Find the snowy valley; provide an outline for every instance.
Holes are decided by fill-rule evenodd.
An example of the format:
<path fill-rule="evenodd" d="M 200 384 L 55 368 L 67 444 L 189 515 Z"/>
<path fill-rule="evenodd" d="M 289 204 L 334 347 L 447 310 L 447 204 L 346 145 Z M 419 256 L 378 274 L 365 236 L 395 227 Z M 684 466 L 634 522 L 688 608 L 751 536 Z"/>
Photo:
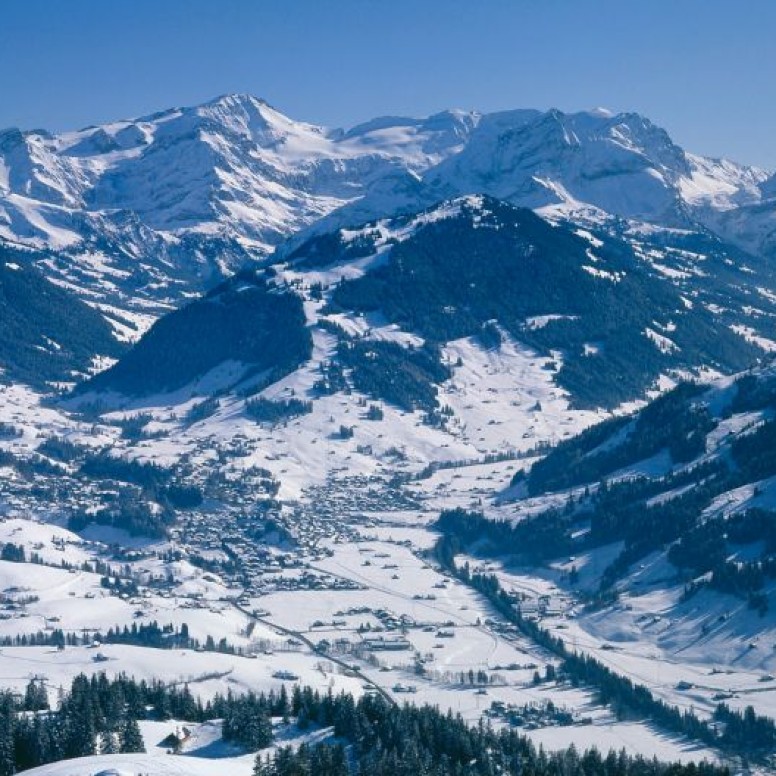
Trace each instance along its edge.
<path fill-rule="evenodd" d="M 524 735 L 548 751 L 595 746 L 672 761 L 707 761 L 739 769 L 772 770 L 776 692 L 776 463 L 772 460 L 776 383 L 770 355 L 776 349 L 775 180 L 764 171 L 685 152 L 663 130 L 637 114 L 519 110 L 495 114 L 450 111 L 424 119 L 380 118 L 345 131 L 296 122 L 253 96 L 229 95 L 203 105 L 61 134 L 7 130 L 0 134 L 0 657 L 4 686 L 24 698 L 31 682 L 54 708 L 81 674 L 164 682 L 170 693 L 185 687 L 204 703 L 243 693 L 344 692 L 396 706 L 429 704 Z M 138 727 L 148 754 L 114 754 L 112 733 L 102 732 L 101 751 L 29 771 L 42 774 L 253 772 L 255 754 L 244 741 L 224 737 L 217 714 L 162 715 L 155 696 Z M 307 726 L 272 712 L 273 746 L 353 742 L 324 711 Z"/>

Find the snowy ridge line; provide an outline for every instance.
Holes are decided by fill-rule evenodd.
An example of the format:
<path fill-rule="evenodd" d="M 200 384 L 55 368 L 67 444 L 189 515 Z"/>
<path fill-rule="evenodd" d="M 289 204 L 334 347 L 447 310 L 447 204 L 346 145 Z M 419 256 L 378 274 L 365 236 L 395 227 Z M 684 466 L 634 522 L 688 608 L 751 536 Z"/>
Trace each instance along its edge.
<path fill-rule="evenodd" d="M 485 194 L 585 222 L 608 217 L 623 218 L 662 228 L 692 230 L 701 225 L 749 249 L 764 252 L 774 248 L 774 224 L 763 204 L 772 200 L 773 179 L 767 172 L 722 160 L 707 159 L 684 151 L 661 129 L 639 114 L 518 110 L 483 115 L 474 111 L 449 110 L 423 119 L 381 118 L 347 130 L 334 130 L 291 119 L 259 98 L 235 93 L 202 104 L 56 135 L 41 132 L 3 131 L 0 167 L 5 173 L 0 204 L 0 238 L 59 253 L 58 261 L 46 263 L 50 274 L 124 310 L 139 310 L 141 301 L 160 309 L 208 286 L 247 263 L 264 257 L 283 241 L 308 227 L 319 231 L 422 208 L 453 195 Z M 182 168 L 177 161 L 184 155 L 190 162 Z"/>

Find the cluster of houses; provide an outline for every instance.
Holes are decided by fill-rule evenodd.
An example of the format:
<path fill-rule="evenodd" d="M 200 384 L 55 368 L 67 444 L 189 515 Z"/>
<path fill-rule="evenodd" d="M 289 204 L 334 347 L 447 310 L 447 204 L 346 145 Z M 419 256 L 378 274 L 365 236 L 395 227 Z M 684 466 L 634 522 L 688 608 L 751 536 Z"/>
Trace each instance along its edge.
<path fill-rule="evenodd" d="M 531 730 L 548 727 L 570 726 L 576 724 L 592 724 L 592 719 L 588 717 L 583 717 L 563 707 L 558 706 L 551 701 L 547 701 L 543 703 L 532 703 L 519 706 L 497 700 L 492 702 L 490 707 L 486 712 L 486 716 L 504 721 L 514 727 L 520 727 L 527 730 Z"/>
<path fill-rule="evenodd" d="M 523 593 L 513 593 L 514 608 L 526 619 L 539 619 L 547 617 L 558 617 L 563 615 L 565 611 L 565 606 L 561 600 L 548 594 L 544 594 L 533 597 Z"/>

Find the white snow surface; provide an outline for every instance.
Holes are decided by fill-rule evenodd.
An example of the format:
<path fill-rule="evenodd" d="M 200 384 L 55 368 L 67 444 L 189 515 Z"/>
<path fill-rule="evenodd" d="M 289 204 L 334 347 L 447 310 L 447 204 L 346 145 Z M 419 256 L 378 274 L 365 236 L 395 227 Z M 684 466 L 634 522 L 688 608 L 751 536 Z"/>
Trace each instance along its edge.
<path fill-rule="evenodd" d="M 422 417 L 351 392 L 315 398 L 312 411 L 273 429 L 248 420 L 240 392 L 221 394 L 216 412 L 193 424 L 185 415 L 203 396 L 239 379 L 246 365 L 231 362 L 174 394 L 137 400 L 105 396 L 109 411 L 88 424 L 21 385 L 0 385 L 0 417 L 22 433 L 0 441 L 0 449 L 28 456 L 51 436 L 164 466 L 186 458 L 196 472 L 217 471 L 235 482 L 259 466 L 279 481 L 283 507 L 304 502 L 309 489 L 349 477 L 415 477 L 406 486 L 422 506 L 404 512 L 358 514 L 358 541 L 322 540 L 327 556 L 302 555 L 317 572 L 361 586 L 350 590 L 282 590 L 250 600 L 251 607 L 269 611 L 249 634 L 250 614 L 234 602 L 243 592 L 183 559 L 169 563 L 154 555 L 134 564 L 140 576 L 173 573 L 176 585 L 134 601 L 105 593 L 97 573 L 55 567 L 62 560 L 79 565 L 101 556 L 111 542 L 162 551 L 166 544 L 132 540 L 116 530 L 92 527 L 80 537 L 61 527 L 61 516 L 34 512 L 28 504 L 0 501 L 0 542 L 15 542 L 40 555 L 46 566 L 0 562 L 0 590 L 25 589 L 37 596 L 21 614 L 0 620 L 0 637 L 52 628 L 100 630 L 133 622 L 187 623 L 195 637 L 222 636 L 241 649 L 281 640 L 277 626 L 317 637 L 360 639 L 359 624 L 379 625 L 374 614 L 338 615 L 353 607 L 381 607 L 436 626 L 450 621 L 456 637 L 442 642 L 420 628 L 409 633 L 414 650 L 434 655 L 431 679 L 414 680 L 409 654 L 359 664 L 362 677 L 348 675 L 309 650 L 249 657 L 108 645 L 98 665 L 87 647 L 68 648 L 64 655 L 39 646 L 0 649 L 1 684 L 20 690 L 34 674 L 46 674 L 50 691 L 82 671 L 167 678 L 192 684 L 198 694 L 279 687 L 279 667 L 317 688 L 364 692 L 363 676 L 404 701 L 396 686 L 418 682 L 411 701 L 436 703 L 476 721 L 493 698 L 510 702 L 552 701 L 590 710 L 595 724 L 571 730 L 544 728 L 530 734 L 546 746 L 616 746 L 672 759 L 715 755 L 637 722 L 619 723 L 583 689 L 532 687 L 533 669 L 517 669 L 485 699 L 451 681 L 454 672 L 553 660 L 523 637 L 507 637 L 483 623 L 495 614 L 481 597 L 429 567 L 417 554 L 437 539 L 429 524 L 441 508 L 462 506 L 515 521 L 567 500 L 567 492 L 523 500 L 510 478 L 536 459 L 536 447 L 569 437 L 605 416 L 575 409 L 553 380 L 563 354 L 544 357 L 505 335 L 499 349 L 487 349 L 474 339 L 452 340 L 442 350 L 453 376 L 440 386 L 439 401 L 454 412 L 445 429 L 424 425 Z M 326 290 L 385 261 L 392 244 L 432 219 L 451 217 L 483 192 L 536 208 L 549 219 L 574 215 L 592 225 L 611 214 L 628 218 L 634 232 L 687 227 L 687 213 L 751 245 L 769 245 L 776 227 L 770 202 L 773 184 L 762 171 L 686 154 L 661 130 L 636 114 L 515 111 L 489 115 L 451 111 L 420 120 L 384 117 L 344 132 L 296 122 L 254 97 L 230 95 L 199 106 L 54 136 L 10 130 L 0 133 L 0 237 L 64 251 L 65 260 L 44 265 L 52 280 L 79 291 L 105 314 L 121 339 L 132 341 L 196 282 L 233 270 L 238 252 L 207 256 L 208 240 L 232 241 L 249 256 L 263 257 L 283 238 L 310 224 L 353 223 L 378 214 L 376 252 L 365 258 L 306 273 L 280 264 L 280 279 L 299 284 L 315 347 L 311 361 L 261 392 L 267 398 L 311 397 L 322 363 L 331 358 L 336 340 L 317 324 L 324 318 L 361 337 L 418 346 L 421 338 L 373 315 L 325 314 L 308 289 L 317 282 Z M 664 557 L 655 555 L 636 569 L 618 605 L 580 615 L 565 581 L 572 561 L 561 558 L 546 569 L 493 568 L 505 586 L 535 598 L 546 594 L 561 607 L 547 622 L 564 638 L 673 703 L 710 715 L 716 693 L 732 693 L 731 705 L 776 715 L 776 690 L 761 677 L 775 672 L 773 616 L 763 621 L 736 598 L 704 592 L 687 604 Z M 97 773 L 200 774 L 251 773 L 252 757 L 174 757 L 155 750 L 146 755 L 105 755 L 38 768 L 46 776 L 92 776 Z M 712 504 L 705 517 L 776 504 L 776 483 L 769 480 L 726 493 Z M 675 282 L 700 274 L 703 257 L 686 252 L 682 268 L 673 267 L 665 252 L 644 252 L 640 259 Z M 706 441 L 709 456 L 762 418 L 751 413 L 726 418 Z M 608 546 L 573 559 L 590 590 L 620 548 Z M 443 196 L 462 196 L 396 227 L 386 214 L 408 203 L 415 209 Z M 150 438 L 129 441 L 111 421 L 148 412 Z M 669 470 L 672 463 L 666 451 L 615 474 L 617 478 Z M 129 297 L 122 290 L 135 269 L 148 270 L 155 279 L 147 296 Z M 588 272 L 610 283 L 621 279 L 595 265 L 600 241 L 585 227 L 576 232 L 590 243 Z M 718 381 L 703 400 L 717 414 L 733 388 L 728 378 Z M 674 350 L 670 322 L 643 331 L 660 351 Z M 172 268 L 174 250 L 196 238 L 190 266 Z M 743 324 L 736 331 L 769 352 L 776 344 Z M 122 253 L 84 246 L 93 235 L 107 235 Z M 528 329 L 545 327 L 561 317 L 550 313 L 526 320 Z M 379 404 L 384 418 L 367 421 L 365 406 Z M 418 478 L 424 466 L 458 464 Z M 337 429 L 353 425 L 353 439 L 339 439 Z M 22 476 L 7 466 L 0 473 L 9 482 Z M 353 226 L 341 233 L 346 240 L 360 236 Z M 342 617 L 344 625 L 315 626 Z M 691 691 L 676 689 L 689 678 Z"/>
<path fill-rule="evenodd" d="M 0 132 L 0 237 L 35 247 L 63 250 L 61 261 L 49 264 L 51 275 L 104 298 L 110 290 L 130 293 L 127 281 L 137 272 L 150 273 L 143 293 L 157 305 L 179 299 L 188 290 L 201 288 L 253 258 L 264 256 L 284 239 L 308 227 L 344 226 L 402 211 L 417 210 L 452 195 L 484 193 L 530 208 L 560 209 L 583 218 L 594 213 L 636 219 L 665 226 L 689 227 L 688 215 L 749 247 L 774 245 L 773 182 L 763 170 L 686 153 L 663 130 L 636 113 L 517 110 L 483 115 L 475 111 L 449 110 L 426 118 L 382 117 L 347 130 L 326 128 L 291 119 L 258 97 L 232 93 L 203 104 L 59 134 L 11 129 Z"/>

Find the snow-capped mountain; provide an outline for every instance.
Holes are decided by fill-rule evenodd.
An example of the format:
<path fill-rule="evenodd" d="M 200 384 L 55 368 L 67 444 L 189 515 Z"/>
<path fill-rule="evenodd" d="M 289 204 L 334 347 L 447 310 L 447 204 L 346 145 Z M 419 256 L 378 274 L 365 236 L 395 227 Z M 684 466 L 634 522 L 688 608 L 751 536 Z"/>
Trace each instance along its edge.
<path fill-rule="evenodd" d="M 770 250 L 773 242 L 773 180 L 760 170 L 685 153 L 665 132 L 638 114 L 611 114 L 602 110 L 572 114 L 523 110 L 484 115 L 453 110 L 423 119 L 385 117 L 345 130 L 333 130 L 290 119 L 261 100 L 245 95 L 228 95 L 196 107 L 172 109 L 148 116 L 56 135 L 12 129 L 0 132 L 0 238 L 57 251 L 45 261 L 46 274 L 92 298 L 91 302 L 156 313 L 194 291 L 203 290 L 251 260 L 264 257 L 283 240 L 308 226 L 320 230 L 425 207 L 450 196 L 481 192 L 522 206 L 558 208 L 564 216 L 596 215 L 639 220 L 670 227 L 707 227 L 750 250 Z"/>
<path fill-rule="evenodd" d="M 60 251 L 47 270 L 103 300 L 132 306 L 133 296 L 157 302 L 179 299 L 185 291 L 200 290 L 249 260 L 266 254 L 280 239 L 375 188 L 385 197 L 415 180 L 415 175 L 462 147 L 477 117 L 451 111 L 420 121 L 408 119 L 381 119 L 344 132 L 293 121 L 260 100 L 244 95 L 229 95 L 194 108 L 173 109 L 131 121 L 123 121 L 54 136 L 44 132 L 5 131 L 0 136 L 0 237 Z"/>
<path fill-rule="evenodd" d="M 664 131 L 637 114 L 520 110 L 494 114 L 447 112 L 425 119 L 379 118 L 344 132 L 293 121 L 255 97 L 232 95 L 201 105 L 59 135 L 9 130 L 2 135 L 2 235 L 41 248 L 22 254 L 50 280 L 81 296 L 107 319 L 120 339 L 141 342 L 114 367 L 79 389 L 91 402 L 164 409 L 171 421 L 187 414 L 191 403 L 221 395 L 222 406 L 203 422 L 211 431 L 228 416 L 242 429 L 249 398 L 257 396 L 301 413 L 312 440 L 321 430 L 319 415 L 344 420 L 330 404 L 343 394 L 427 424 L 428 432 L 402 428 L 399 436 L 418 464 L 430 463 L 426 437 L 453 434 L 452 458 L 485 455 L 556 438 L 534 415 L 581 412 L 574 428 L 589 423 L 596 408 L 613 409 L 688 373 L 736 371 L 776 349 L 776 300 L 770 263 L 719 236 L 737 219 L 752 227 L 751 211 L 766 219 L 773 182 L 760 170 L 686 154 Z M 455 375 L 475 373 L 495 358 L 493 377 L 523 422 L 542 431 L 495 429 L 486 418 L 490 388 Z M 333 458 L 318 467 L 324 476 L 338 462 Z M 478 442 L 464 430 L 473 426 L 483 435 Z"/>
<path fill-rule="evenodd" d="M 762 172 L 727 162 L 721 162 L 688 154 L 675 144 L 666 132 L 638 114 L 632 113 L 613 115 L 603 110 L 573 114 L 552 110 L 546 113 L 528 114 L 522 111 L 484 117 L 471 141 L 461 153 L 441 164 L 427 175 L 429 183 L 454 188 L 480 189 L 500 198 L 530 207 L 580 203 L 594 206 L 609 214 L 661 223 L 687 221 L 690 209 L 700 205 L 723 209 L 759 199 L 758 185 L 766 178 Z"/>
<path fill-rule="evenodd" d="M 253 755 L 234 747 L 229 724 L 192 720 L 191 692 L 208 698 L 307 685 L 326 696 L 344 690 L 448 708 L 471 720 L 524 725 L 538 746 L 613 746 L 667 759 L 772 759 L 776 689 L 774 643 L 776 382 L 768 354 L 776 350 L 776 277 L 768 255 L 776 183 L 760 170 L 688 154 L 638 114 L 517 111 L 488 115 L 450 111 L 427 119 L 381 118 L 345 131 L 294 122 L 254 97 L 230 96 L 202 105 L 56 136 L 10 130 L 0 135 L 0 524 L 3 668 L 9 689 L 4 708 L 28 731 L 68 706 L 62 686 L 84 687 L 82 674 L 164 678 L 181 702 L 142 721 L 150 755 L 114 755 L 113 728 L 82 741 L 95 755 L 72 770 L 207 771 L 194 758 L 210 758 L 237 773 L 253 771 Z M 305 738 L 335 734 L 301 706 Z M 294 745 L 278 707 L 276 741 Z M 115 708 L 145 708 L 119 693 Z M 55 749 L 24 765 L 68 756 Z"/>
<path fill-rule="evenodd" d="M 734 329 L 739 319 L 713 309 L 714 287 L 695 281 L 690 290 L 697 303 L 684 299 L 683 288 L 638 255 L 627 242 L 554 225 L 531 212 L 482 195 L 452 199 L 417 214 L 386 219 L 311 239 L 261 277 L 242 272 L 204 298 L 163 317 L 123 360 L 84 387 L 140 397 L 183 388 L 229 361 L 243 364 L 243 374 L 231 387 L 253 374 L 277 369 L 277 380 L 311 358 L 310 330 L 331 333 L 337 340 L 330 362 L 343 372 L 341 382 L 410 411 L 418 408 L 432 414 L 438 406 L 436 385 L 451 377 L 437 348 L 466 337 L 479 338 L 487 348 L 498 349 L 504 336 L 555 359 L 556 381 L 580 406 L 609 408 L 639 397 L 669 371 L 707 368 L 733 372 L 754 362 L 764 351 Z M 389 354 L 370 334 L 348 332 L 366 315 L 396 327 L 399 337 Z M 740 292 L 729 286 L 726 299 L 733 300 Z"/>
<path fill-rule="evenodd" d="M 689 153 L 674 143 L 667 132 L 637 113 L 614 114 L 600 109 L 569 114 L 558 111 L 517 110 L 479 116 L 464 147 L 424 172 L 420 184 L 414 187 L 415 207 L 426 206 L 447 197 L 479 192 L 520 206 L 539 209 L 573 220 L 644 222 L 671 229 L 710 230 L 726 240 L 757 253 L 770 248 L 772 240 L 772 224 L 759 213 L 773 213 L 773 182 L 765 171 L 726 160 L 708 158 Z M 386 199 L 371 194 L 340 209 L 309 231 L 351 224 L 386 213 Z M 406 207 L 407 189 L 396 203 L 395 211 Z"/>

